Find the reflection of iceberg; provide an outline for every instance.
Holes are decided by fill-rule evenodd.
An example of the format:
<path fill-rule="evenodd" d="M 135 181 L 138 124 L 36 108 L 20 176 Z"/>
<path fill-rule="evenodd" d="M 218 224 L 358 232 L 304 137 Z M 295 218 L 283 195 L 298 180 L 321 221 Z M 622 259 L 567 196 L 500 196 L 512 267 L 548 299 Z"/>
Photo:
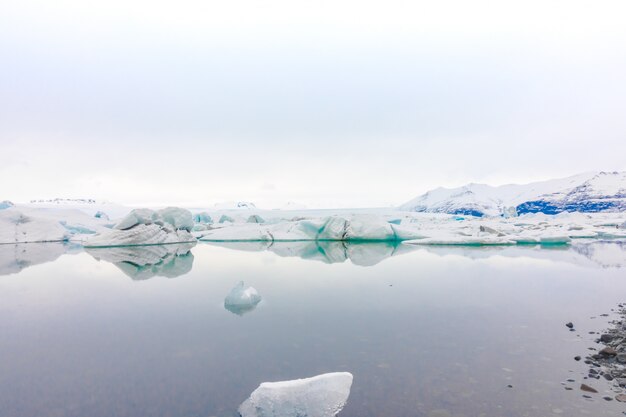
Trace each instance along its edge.
<path fill-rule="evenodd" d="M 5 275 L 18 273 L 23 269 L 29 266 L 54 261 L 68 250 L 68 245 L 60 243 L 29 243 L 27 244 L 0 244 L 0 275 Z"/>
<path fill-rule="evenodd" d="M 244 281 L 239 281 L 227 296 L 224 302 L 224 307 L 231 312 L 238 315 L 242 315 L 255 309 L 257 305 L 261 300 L 261 297 L 255 288 L 251 287 L 245 288 Z"/>
<path fill-rule="evenodd" d="M 309 378 L 289 381 L 271 382 L 262 383 L 238 409 L 242 417 L 332 417 L 337 415 L 344 407 L 349 396 L 353 378 L 352 374 L 345 372 L 324 374 Z"/>
<path fill-rule="evenodd" d="M 626 242 L 620 241 L 594 241 L 590 242 L 576 242 L 569 246 L 545 246 L 541 245 L 531 246 L 485 247 L 422 246 L 427 251 L 441 256 L 452 255 L 462 256 L 472 259 L 484 259 L 494 256 L 500 256 L 512 258 L 527 258 L 538 259 L 555 262 L 563 262 L 587 267 L 620 268 L 626 267 Z"/>
<path fill-rule="evenodd" d="M 187 243 L 185 244 L 176 244 L 145 246 L 94 248 L 86 248 L 85 251 L 91 255 L 99 261 L 102 260 L 113 263 L 127 275 L 135 280 L 143 280 L 151 278 L 155 276 L 163 276 L 169 278 L 174 278 L 187 273 L 191 271 L 193 264 L 194 257 L 190 250 L 196 243 Z"/>
<path fill-rule="evenodd" d="M 372 266 L 390 257 L 417 250 L 415 245 L 403 245 L 399 242 L 371 242 L 353 243 L 345 241 L 297 241 L 293 242 L 279 241 L 255 241 L 253 242 L 206 242 L 211 245 L 246 251 L 270 251 L 281 257 L 299 257 L 303 259 L 320 261 L 326 263 L 340 263 L 349 260 L 355 265 L 366 266 Z"/>

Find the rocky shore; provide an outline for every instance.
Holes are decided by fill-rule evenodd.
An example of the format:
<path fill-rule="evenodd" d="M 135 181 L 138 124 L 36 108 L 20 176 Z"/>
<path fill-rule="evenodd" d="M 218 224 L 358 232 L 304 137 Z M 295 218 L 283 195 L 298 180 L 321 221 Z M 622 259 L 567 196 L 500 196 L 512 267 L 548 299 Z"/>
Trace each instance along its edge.
<path fill-rule="evenodd" d="M 577 361 L 583 360 L 589 367 L 585 382 L 580 385 L 580 390 L 584 392 L 583 397 L 591 398 L 590 394 L 598 394 L 599 390 L 594 387 L 593 380 L 606 380 L 611 390 L 604 393 L 603 398 L 608 401 L 615 400 L 621 402 L 626 402 L 626 303 L 624 304 L 619 304 L 617 311 L 618 317 L 610 322 L 610 328 L 599 334 L 599 338 L 596 339 L 596 343 L 600 344 L 600 348 L 590 348 L 591 353 L 585 357 L 577 356 L 573 359 Z M 566 326 L 573 331 L 573 323 L 567 323 Z M 566 389 L 572 390 L 572 387 L 566 385 Z"/>

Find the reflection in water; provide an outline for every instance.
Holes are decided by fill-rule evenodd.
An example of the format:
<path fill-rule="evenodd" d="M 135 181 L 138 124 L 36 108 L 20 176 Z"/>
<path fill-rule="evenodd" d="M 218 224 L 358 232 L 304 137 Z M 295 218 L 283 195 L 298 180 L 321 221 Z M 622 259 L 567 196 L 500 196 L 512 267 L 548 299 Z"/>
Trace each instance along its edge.
<path fill-rule="evenodd" d="M 99 261 L 103 260 L 114 264 L 127 275 L 134 280 L 144 280 L 149 279 L 155 276 L 163 276 L 169 278 L 174 278 L 187 273 L 191 271 L 193 265 L 194 257 L 190 250 L 196 243 L 185 243 L 183 244 L 175 244 L 144 246 L 112 247 L 102 248 L 87 248 L 84 250 Z"/>
<path fill-rule="evenodd" d="M 6 275 L 18 273 L 25 268 L 41 263 L 52 262 L 72 248 L 71 244 L 55 243 L 33 243 L 11 244 L 0 244 L 0 275 Z"/>
<path fill-rule="evenodd" d="M 348 371 L 324 374 L 309 378 L 289 381 L 271 382 L 262 383 L 238 409 L 242 417 L 332 417 L 337 415 L 344 407 L 350 394 L 353 377 Z"/>
<path fill-rule="evenodd" d="M 251 287 L 245 288 L 245 285 L 243 281 L 239 281 L 226 297 L 224 301 L 224 308 L 237 315 L 242 315 L 255 309 L 258 304 L 262 299 L 255 288 Z"/>
<path fill-rule="evenodd" d="M 309 260 L 315 260 L 330 264 L 344 262 L 349 259 L 353 264 L 361 266 L 372 266 L 390 257 L 410 252 L 419 249 L 413 245 L 404 245 L 398 242 L 369 242 L 353 243 L 345 241 L 276 241 L 272 242 L 264 241 L 256 242 L 205 242 L 208 244 L 237 250 L 252 251 L 270 251 L 282 257 L 298 257 Z"/>
<path fill-rule="evenodd" d="M 519 258 L 523 257 L 544 260 L 552 262 L 563 262 L 580 266 L 598 268 L 626 268 L 626 242 L 614 240 L 607 241 L 577 242 L 570 245 L 545 246 L 539 245 L 493 246 L 466 247 L 462 246 L 425 246 L 421 249 L 442 256 L 455 255 L 473 259 L 484 259 L 494 256 L 500 256 L 512 258 Z"/>

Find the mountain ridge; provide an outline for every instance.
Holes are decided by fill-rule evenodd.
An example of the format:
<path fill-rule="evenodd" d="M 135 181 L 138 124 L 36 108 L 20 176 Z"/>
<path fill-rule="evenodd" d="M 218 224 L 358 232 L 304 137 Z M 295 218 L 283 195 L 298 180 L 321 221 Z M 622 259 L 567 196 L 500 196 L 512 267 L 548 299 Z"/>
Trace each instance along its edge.
<path fill-rule="evenodd" d="M 416 212 L 442 213 L 478 216 L 512 216 L 529 213 L 557 214 L 563 212 L 626 212 L 626 171 L 618 171 L 610 172 L 600 171 L 585 173 L 563 178 L 523 184 L 509 184 L 500 186 L 472 183 L 456 188 L 447 188 L 439 187 L 417 197 L 399 206 L 400 210 Z"/>

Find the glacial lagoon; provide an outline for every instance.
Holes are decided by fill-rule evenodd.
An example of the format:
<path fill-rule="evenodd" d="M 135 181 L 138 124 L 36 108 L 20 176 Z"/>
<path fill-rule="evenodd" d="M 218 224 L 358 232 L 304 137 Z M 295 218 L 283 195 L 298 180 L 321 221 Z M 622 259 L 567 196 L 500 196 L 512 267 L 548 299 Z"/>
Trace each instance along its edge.
<path fill-rule="evenodd" d="M 583 241 L 574 245 L 488 247 L 422 247 L 379 243 L 347 244 L 343 242 L 256 242 L 90 249 L 60 244 L 0 245 L 0 415 L 14 417 L 49 416 L 119 416 L 234 417 L 239 407 L 261 383 L 311 377 L 329 372 L 350 372 L 354 378 L 342 417 L 395 416 L 437 417 L 510 416 L 617 416 L 626 410 L 626 403 L 602 399 L 617 395 L 610 381 L 585 378 L 590 367 L 573 358 L 602 347 L 594 341 L 616 316 L 617 304 L 626 301 L 626 243 Z M 224 300 L 242 280 L 257 291 L 262 300 L 246 308 L 228 308 Z M 600 391 L 593 395 L 579 389 L 582 382 Z M 575 332 L 564 326 L 572 321 Z"/>

